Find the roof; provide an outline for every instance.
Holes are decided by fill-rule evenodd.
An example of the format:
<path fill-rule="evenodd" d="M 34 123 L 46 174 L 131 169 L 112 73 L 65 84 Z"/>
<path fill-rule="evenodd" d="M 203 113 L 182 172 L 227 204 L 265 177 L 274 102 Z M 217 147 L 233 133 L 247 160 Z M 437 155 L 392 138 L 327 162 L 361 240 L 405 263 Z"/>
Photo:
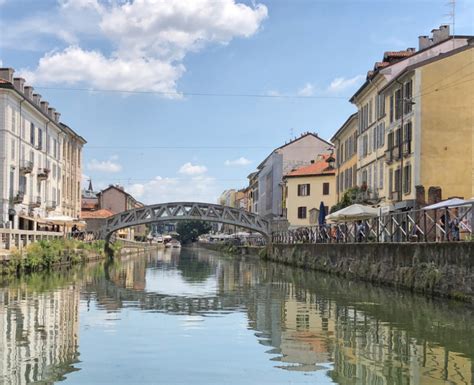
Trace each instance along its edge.
<path fill-rule="evenodd" d="M 353 103 L 355 98 L 361 93 L 370 82 L 369 78 L 370 79 L 379 74 L 379 69 L 384 69 L 409 57 L 417 55 L 444 43 L 448 40 L 459 39 L 471 39 L 474 37 L 471 35 L 450 35 L 448 38 L 440 41 L 427 47 L 417 51 L 413 51 L 407 50 L 411 55 L 404 56 L 403 51 L 388 51 L 384 53 L 384 58 L 383 62 L 378 62 L 379 64 L 385 62 L 385 54 L 393 54 L 392 58 L 393 57 L 400 59 L 392 61 L 385 65 L 374 68 L 375 70 L 368 72 L 368 76 L 366 81 L 359 88 L 353 95 L 349 101 Z"/>
<path fill-rule="evenodd" d="M 333 147 L 333 144 L 327 141 L 320 137 L 319 137 L 317 133 L 307 132 L 306 132 L 299 137 L 294 139 L 287 143 L 273 150 L 256 168 L 260 170 L 263 166 L 263 165 L 271 155 L 277 151 L 293 144 L 306 137 L 311 136 L 318 139 L 332 147 Z"/>
<path fill-rule="evenodd" d="M 84 211 L 84 209 L 92 210 L 98 207 L 98 202 L 88 202 L 83 199 L 82 202 L 81 207 Z"/>
<path fill-rule="evenodd" d="M 328 166 L 327 159 L 331 156 L 326 154 L 322 154 L 320 160 L 313 163 L 307 166 L 301 167 L 286 174 L 286 177 L 312 176 L 323 175 L 330 175 L 335 174 L 335 168 L 329 168 Z"/>
<path fill-rule="evenodd" d="M 33 107 L 49 120 L 54 123 L 64 132 L 67 132 L 73 136 L 79 139 L 83 144 L 88 143 L 83 137 L 79 135 L 72 129 L 63 123 L 57 123 L 53 120 L 39 107 L 31 100 L 27 98 L 27 97 L 14 87 L 12 83 L 4 79 L 0 79 L 0 88 L 5 89 L 9 89 L 17 93 L 21 97 L 25 100 L 29 101 L 32 107 Z"/>
<path fill-rule="evenodd" d="M 104 219 L 114 215 L 114 214 L 111 210 L 105 209 L 99 209 L 101 210 L 89 211 L 81 211 L 81 216 L 80 214 L 81 219 Z"/>
<path fill-rule="evenodd" d="M 437 61 L 442 60 L 446 58 L 451 56 L 469 49 L 473 49 L 474 45 L 466 45 L 457 48 L 453 50 L 438 55 L 408 66 L 396 76 L 381 89 L 380 92 L 383 92 L 399 79 L 401 77 L 414 70 L 418 68 Z"/>
<path fill-rule="evenodd" d="M 113 185 L 109 185 L 108 187 L 102 190 L 98 193 L 97 192 L 97 196 L 103 195 L 103 193 L 111 189 L 114 189 L 121 192 L 122 193 L 126 196 L 133 200 L 134 202 L 137 206 L 142 207 L 144 206 L 144 204 L 136 200 L 130 193 L 126 192 L 124 188 L 119 186 Z"/>
<path fill-rule="evenodd" d="M 337 136 L 345 130 L 352 121 L 358 117 L 358 113 L 356 112 L 349 116 L 345 122 L 343 124 L 333 136 L 331 139 L 332 142 L 334 142 Z"/>

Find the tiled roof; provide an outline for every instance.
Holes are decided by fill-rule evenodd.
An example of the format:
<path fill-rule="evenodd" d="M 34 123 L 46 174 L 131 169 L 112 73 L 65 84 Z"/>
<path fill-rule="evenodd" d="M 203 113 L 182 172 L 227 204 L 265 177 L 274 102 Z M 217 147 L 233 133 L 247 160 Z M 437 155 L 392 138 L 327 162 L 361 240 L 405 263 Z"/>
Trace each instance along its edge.
<path fill-rule="evenodd" d="M 405 50 L 401 51 L 388 51 L 384 53 L 384 59 L 389 57 L 398 58 L 402 58 L 411 56 L 416 52 L 409 50 Z"/>
<path fill-rule="evenodd" d="M 329 157 L 329 155 L 321 155 L 322 160 L 315 161 L 315 163 L 305 166 L 301 167 L 286 174 L 287 177 L 307 176 L 318 175 L 334 174 L 336 169 L 329 169 L 327 161 L 326 161 Z"/>
<path fill-rule="evenodd" d="M 81 205 L 83 210 L 85 209 L 89 209 L 90 210 L 98 207 L 98 202 L 88 202 L 84 200 L 83 200 Z"/>
<path fill-rule="evenodd" d="M 0 78 L 0 83 L 3 84 L 11 84 L 11 83 L 4 79 Z"/>
<path fill-rule="evenodd" d="M 115 214 L 111 211 L 107 209 L 99 209 L 101 210 L 91 211 L 81 211 L 81 219 L 100 219 L 107 218 Z"/>

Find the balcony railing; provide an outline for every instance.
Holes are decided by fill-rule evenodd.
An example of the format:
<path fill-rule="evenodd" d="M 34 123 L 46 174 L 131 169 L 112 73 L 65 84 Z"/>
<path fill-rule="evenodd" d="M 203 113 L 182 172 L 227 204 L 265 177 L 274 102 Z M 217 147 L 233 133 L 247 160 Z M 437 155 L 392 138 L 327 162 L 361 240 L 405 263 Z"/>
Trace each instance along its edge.
<path fill-rule="evenodd" d="M 393 154 L 393 159 L 396 160 L 400 159 L 400 147 L 398 146 L 394 146 L 392 150 Z"/>
<path fill-rule="evenodd" d="M 24 174 L 28 174 L 32 172 L 33 170 L 33 162 L 29 160 L 21 160 L 20 167 L 20 172 Z"/>
<path fill-rule="evenodd" d="M 39 168 L 37 172 L 37 178 L 41 180 L 44 180 L 48 178 L 50 173 L 50 169 L 48 168 Z"/>
<path fill-rule="evenodd" d="M 30 196 L 29 202 L 29 206 L 32 208 L 40 207 L 42 202 L 42 200 L 40 196 Z"/>
<path fill-rule="evenodd" d="M 403 155 L 406 157 L 410 155 L 411 153 L 411 141 L 405 141 L 403 144 Z"/>
<path fill-rule="evenodd" d="M 57 206 L 57 205 L 56 201 L 48 201 L 46 204 L 46 210 L 51 211 L 55 210 Z"/>
<path fill-rule="evenodd" d="M 20 191 L 16 192 L 15 192 L 13 196 L 11 198 L 11 202 L 14 204 L 19 204 L 23 203 L 24 197 L 24 192 Z"/>
<path fill-rule="evenodd" d="M 400 195 L 401 195 L 399 191 L 392 191 L 390 194 L 390 199 L 393 201 L 400 201 L 401 199 L 400 200 Z"/>
<path fill-rule="evenodd" d="M 391 164 L 392 163 L 394 159 L 393 157 L 393 153 L 392 149 L 389 149 L 385 151 L 385 161 L 387 164 Z"/>

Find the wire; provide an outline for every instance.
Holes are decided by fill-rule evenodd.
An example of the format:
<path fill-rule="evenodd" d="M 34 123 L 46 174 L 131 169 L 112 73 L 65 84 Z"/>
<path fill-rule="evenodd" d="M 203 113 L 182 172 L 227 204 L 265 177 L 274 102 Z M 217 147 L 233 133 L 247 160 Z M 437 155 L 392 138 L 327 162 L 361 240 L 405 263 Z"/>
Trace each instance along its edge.
<path fill-rule="evenodd" d="M 191 96 L 214 97 L 243 97 L 256 98 L 287 99 L 341 99 L 348 100 L 347 96 L 313 95 L 307 96 L 292 94 L 273 94 L 229 93 L 218 93 L 196 92 L 173 92 L 145 90 L 142 91 L 138 90 L 125 90 L 103 89 L 86 88 L 60 87 L 35 86 L 35 89 L 52 90 L 69 91 L 92 92 L 117 93 L 140 94 L 152 94 L 168 96 Z"/>

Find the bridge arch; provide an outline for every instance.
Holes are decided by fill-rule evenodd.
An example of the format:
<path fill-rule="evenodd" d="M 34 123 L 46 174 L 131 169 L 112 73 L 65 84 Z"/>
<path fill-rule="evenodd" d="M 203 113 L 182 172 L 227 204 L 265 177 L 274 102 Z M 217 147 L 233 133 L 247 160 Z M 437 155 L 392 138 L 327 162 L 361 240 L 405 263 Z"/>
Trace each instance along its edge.
<path fill-rule="evenodd" d="M 193 202 L 173 202 L 150 205 L 122 212 L 108 218 L 102 232 L 102 237 L 108 242 L 112 234 L 118 230 L 125 228 L 154 223 L 187 220 L 200 220 L 208 222 L 216 222 L 238 226 L 261 234 L 269 240 L 271 233 L 270 222 L 258 215 L 245 210 L 216 204 Z"/>

